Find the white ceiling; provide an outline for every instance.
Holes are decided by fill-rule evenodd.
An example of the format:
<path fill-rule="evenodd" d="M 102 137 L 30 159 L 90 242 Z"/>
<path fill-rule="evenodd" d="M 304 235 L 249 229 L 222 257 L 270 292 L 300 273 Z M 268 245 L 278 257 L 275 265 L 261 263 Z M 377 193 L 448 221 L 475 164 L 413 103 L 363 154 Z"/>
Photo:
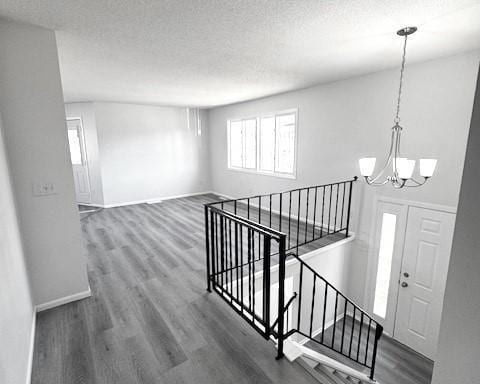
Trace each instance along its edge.
<path fill-rule="evenodd" d="M 408 62 L 414 62 L 480 48 L 480 0 L 322 0 L 236 0 L 0 0 L 0 15 L 56 30 L 64 92 L 67 101 L 116 101 L 155 104 L 206 106 L 227 104 L 372 72 L 399 65 L 402 41 L 394 32 L 407 24 L 420 27 L 409 43 Z"/>

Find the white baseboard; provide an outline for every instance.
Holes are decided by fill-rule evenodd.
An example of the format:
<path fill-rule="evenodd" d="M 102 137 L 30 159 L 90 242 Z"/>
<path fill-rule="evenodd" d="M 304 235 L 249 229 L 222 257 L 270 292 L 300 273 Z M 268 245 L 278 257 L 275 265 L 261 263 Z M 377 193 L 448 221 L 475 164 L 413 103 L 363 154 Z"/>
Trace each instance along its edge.
<path fill-rule="evenodd" d="M 104 204 L 101 208 L 112 208 L 132 205 L 143 204 L 153 204 L 162 202 L 162 201 L 174 199 L 194 196 L 213 193 L 215 193 L 211 191 L 203 191 L 199 192 L 189 193 L 185 194 L 168 196 L 148 199 L 139 200 L 119 203 L 109 204 Z"/>
<path fill-rule="evenodd" d="M 92 295 L 90 288 L 88 288 L 88 290 L 71 295 L 67 296 L 57 299 L 35 306 L 35 312 L 39 312 L 53 308 L 62 305 L 89 297 Z"/>
<path fill-rule="evenodd" d="M 28 360 L 27 371 L 26 380 L 26 384 L 31 384 L 32 371 L 33 367 L 33 359 L 35 342 L 36 324 L 36 312 L 34 309 L 33 314 L 32 323 L 30 337 L 29 349 Z"/>

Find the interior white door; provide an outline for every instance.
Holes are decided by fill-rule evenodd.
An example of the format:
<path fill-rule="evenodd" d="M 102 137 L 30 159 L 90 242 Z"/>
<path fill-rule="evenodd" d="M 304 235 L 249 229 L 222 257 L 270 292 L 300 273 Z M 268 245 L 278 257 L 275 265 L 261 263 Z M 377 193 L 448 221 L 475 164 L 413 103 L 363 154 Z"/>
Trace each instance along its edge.
<path fill-rule="evenodd" d="M 91 203 L 91 194 L 86 154 L 85 143 L 81 121 L 80 119 L 67 119 L 67 128 L 69 145 L 76 193 L 76 198 L 78 203 Z"/>
<path fill-rule="evenodd" d="M 401 342 L 430 358 L 434 359 L 437 345 L 440 323 L 454 227 L 455 215 L 451 213 L 410 206 L 408 210 L 408 215 L 402 264 L 400 278 L 400 284 L 395 323 L 394 337 Z"/>

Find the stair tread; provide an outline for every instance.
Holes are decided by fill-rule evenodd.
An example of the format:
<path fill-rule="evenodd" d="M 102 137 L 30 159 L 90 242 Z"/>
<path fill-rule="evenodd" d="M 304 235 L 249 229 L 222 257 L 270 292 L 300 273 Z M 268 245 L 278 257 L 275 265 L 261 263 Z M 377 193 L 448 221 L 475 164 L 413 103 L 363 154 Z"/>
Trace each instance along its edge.
<path fill-rule="evenodd" d="M 318 364 L 315 368 L 315 370 L 322 373 L 330 379 L 333 383 L 338 384 L 352 384 L 347 382 L 345 382 L 343 377 L 339 374 L 335 374 L 334 371 L 321 364 Z"/>

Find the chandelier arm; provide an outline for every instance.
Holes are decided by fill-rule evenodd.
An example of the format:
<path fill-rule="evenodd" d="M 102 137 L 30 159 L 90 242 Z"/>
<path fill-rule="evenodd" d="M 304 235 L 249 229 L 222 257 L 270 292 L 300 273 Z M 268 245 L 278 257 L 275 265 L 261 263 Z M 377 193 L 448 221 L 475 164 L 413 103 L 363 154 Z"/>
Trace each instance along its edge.
<path fill-rule="evenodd" d="M 411 181 L 415 184 L 413 185 L 411 185 L 405 184 L 405 187 L 413 188 L 422 186 L 423 185 L 427 182 L 428 178 L 429 177 L 424 177 L 424 181 L 422 182 L 420 182 L 412 178 L 407 181 Z"/>
<path fill-rule="evenodd" d="M 376 182 L 384 173 L 388 166 L 391 160 L 392 152 L 394 145 L 394 138 L 395 132 L 393 129 L 392 132 L 390 144 L 389 153 L 386 161 L 385 164 L 378 174 L 374 178 L 370 179 L 372 183 Z M 388 181 L 389 180 L 387 180 L 376 185 L 385 185 Z M 372 185 L 374 184 L 369 184 Z"/>
<path fill-rule="evenodd" d="M 382 182 L 375 182 L 374 179 L 370 179 L 370 177 L 366 176 L 365 175 L 365 179 L 368 185 L 376 187 L 378 187 L 382 186 L 386 184 L 390 181 L 388 178 L 386 179 Z"/>

